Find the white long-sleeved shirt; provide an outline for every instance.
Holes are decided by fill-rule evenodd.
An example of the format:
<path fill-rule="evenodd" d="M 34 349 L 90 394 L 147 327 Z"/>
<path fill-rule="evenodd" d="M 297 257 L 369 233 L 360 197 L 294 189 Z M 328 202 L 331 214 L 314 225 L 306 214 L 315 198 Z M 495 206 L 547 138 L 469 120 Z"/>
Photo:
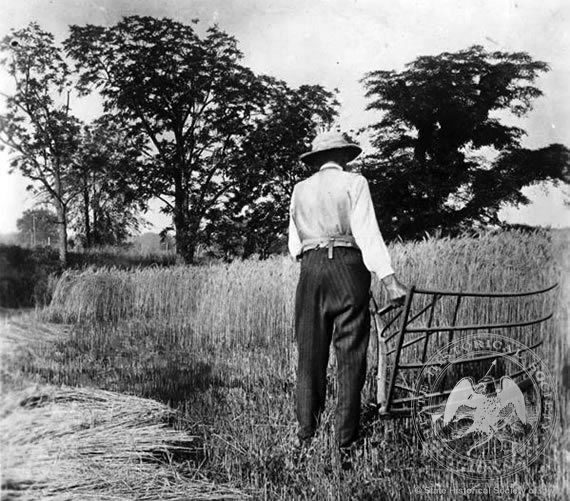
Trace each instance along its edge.
<path fill-rule="evenodd" d="M 364 263 L 368 270 L 375 273 L 381 279 L 393 273 L 389 254 L 376 219 L 367 180 L 361 175 L 344 171 L 341 166 L 334 162 L 327 162 L 312 176 L 296 185 L 293 192 L 290 208 L 289 237 L 288 244 L 291 255 L 296 258 L 302 253 L 303 241 L 310 239 L 334 237 L 351 234 L 362 253 Z"/>

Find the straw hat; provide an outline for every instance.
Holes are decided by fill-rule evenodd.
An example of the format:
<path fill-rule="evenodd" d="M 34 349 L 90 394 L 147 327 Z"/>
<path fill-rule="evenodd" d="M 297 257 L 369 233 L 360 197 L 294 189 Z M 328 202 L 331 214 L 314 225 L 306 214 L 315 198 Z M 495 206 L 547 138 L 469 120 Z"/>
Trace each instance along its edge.
<path fill-rule="evenodd" d="M 327 131 L 316 136 L 312 143 L 312 147 L 311 151 L 300 155 L 300 159 L 307 164 L 311 164 L 325 152 L 333 150 L 344 150 L 347 152 L 348 162 L 354 159 L 360 154 L 362 150 L 357 144 L 351 143 L 348 141 L 343 133 L 336 131 Z"/>

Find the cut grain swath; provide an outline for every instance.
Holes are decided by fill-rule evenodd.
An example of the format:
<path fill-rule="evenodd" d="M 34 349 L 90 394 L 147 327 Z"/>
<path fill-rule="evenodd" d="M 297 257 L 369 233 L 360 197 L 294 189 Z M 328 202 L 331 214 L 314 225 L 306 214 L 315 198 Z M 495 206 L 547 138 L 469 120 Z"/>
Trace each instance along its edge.
<path fill-rule="evenodd" d="M 88 499 L 109 500 L 180 500 L 243 499 L 249 496 L 230 486 L 214 484 L 195 475 L 191 477 L 181 475 L 176 466 L 182 459 L 188 460 L 201 454 L 201 439 L 168 426 L 168 421 L 175 417 L 174 411 L 168 407 L 152 400 L 90 388 L 62 388 L 43 386 L 10 393 L 3 396 L 0 417 L 2 444 L 2 499 L 37 500 L 84 500 Z"/>

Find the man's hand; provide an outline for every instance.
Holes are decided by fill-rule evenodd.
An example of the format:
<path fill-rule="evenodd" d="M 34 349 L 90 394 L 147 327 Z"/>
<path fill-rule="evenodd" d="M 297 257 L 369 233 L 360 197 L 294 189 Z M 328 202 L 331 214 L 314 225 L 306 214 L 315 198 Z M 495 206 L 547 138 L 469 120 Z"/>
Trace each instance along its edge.
<path fill-rule="evenodd" d="M 408 292 L 408 288 L 398 281 L 394 273 L 385 277 L 381 281 L 383 286 L 386 291 L 388 296 L 388 300 L 389 304 L 396 306 L 400 306 L 404 304 L 405 299 Z"/>

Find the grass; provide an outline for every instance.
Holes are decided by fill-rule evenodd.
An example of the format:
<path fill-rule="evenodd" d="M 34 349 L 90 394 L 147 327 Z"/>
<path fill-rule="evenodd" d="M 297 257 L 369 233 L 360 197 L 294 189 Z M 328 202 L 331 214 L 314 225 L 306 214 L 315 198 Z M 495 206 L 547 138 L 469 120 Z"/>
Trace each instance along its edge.
<path fill-rule="evenodd" d="M 241 492 L 226 485 L 221 485 L 182 475 L 178 468 L 182 458 L 188 463 L 198 463 L 203 456 L 202 439 L 170 427 L 167 423 L 175 418 L 174 411 L 168 407 L 151 400 L 95 389 L 44 387 L 16 391 L 4 396 L 1 412 L 3 453 L 11 458 L 3 471 L 3 499 L 53 500 L 72 497 L 76 499 L 131 499 L 134 493 L 138 499 L 156 500 L 167 494 L 171 499 L 223 499 L 240 496 Z"/>
<path fill-rule="evenodd" d="M 315 445 L 298 463 L 293 460 L 290 443 L 295 433 L 294 403 L 296 352 L 292 327 L 294 289 L 299 267 L 286 258 L 275 258 L 267 261 L 123 271 L 114 268 L 66 272 L 56 285 L 51 305 L 42 314 L 44 319 L 73 324 L 69 336 L 62 340 L 47 342 L 17 357 L 3 377 L 6 386 L 16 386 L 24 377 L 36 382 L 99 389 L 159 400 L 179 410 L 178 428 L 202 439 L 204 455 L 199 464 L 187 462 L 179 468 L 216 485 L 229 485 L 260 499 L 424 499 L 416 489 L 433 490 L 428 499 L 449 499 L 449 489 L 437 495 L 437 486 L 463 488 L 467 482 L 423 458 L 409 421 L 380 421 L 364 408 L 364 441 L 352 472 L 340 473 L 333 441 L 334 403 L 336 392 L 333 361 L 329 378 L 327 407 Z M 460 323 L 515 319 L 537 315 L 555 308 L 555 318 L 544 325 L 514 333 L 523 340 L 544 336 L 545 344 L 539 353 L 556 375 L 561 375 L 567 359 L 568 305 L 568 242 L 566 234 L 526 234 L 514 232 L 449 240 L 433 240 L 391 247 L 395 265 L 405 282 L 421 287 L 489 291 L 537 289 L 560 280 L 560 288 L 543 297 L 520 301 L 485 302 L 472 301 L 467 303 Z M 528 499 L 564 499 L 563 488 L 569 480 L 563 470 L 569 448 L 568 437 L 564 437 L 566 394 L 558 377 L 562 424 L 547 454 L 524 472 L 496 483 L 493 487 L 526 489 Z M 555 491 L 534 496 L 529 493 L 538 486 L 553 486 Z M 443 304 L 437 314 L 442 321 L 451 313 L 452 305 Z M 468 499 L 494 499 L 493 494 L 478 493 Z M 382 294 L 375 282 L 374 291 L 382 303 Z M 372 395 L 368 385 L 364 396 Z"/>

